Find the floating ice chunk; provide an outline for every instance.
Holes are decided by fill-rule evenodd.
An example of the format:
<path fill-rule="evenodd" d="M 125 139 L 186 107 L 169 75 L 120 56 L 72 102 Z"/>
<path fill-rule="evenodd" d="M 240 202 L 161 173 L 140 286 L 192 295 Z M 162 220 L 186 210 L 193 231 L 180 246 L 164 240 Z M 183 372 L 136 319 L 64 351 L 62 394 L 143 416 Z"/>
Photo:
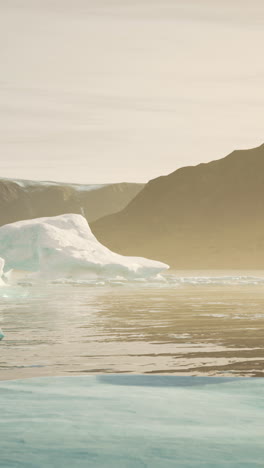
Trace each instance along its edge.
<path fill-rule="evenodd" d="M 154 276 L 163 270 L 169 268 L 167 264 L 143 258 L 123 256 L 115 253 L 99 243 L 91 231 L 87 222 L 83 216 L 75 214 L 67 214 L 59 216 L 20 221 L 0 227 L 0 254 L 5 260 L 4 273 L 12 269 L 32 272 L 47 276 L 60 277 L 96 275 L 103 276 L 112 276 L 121 275 L 125 277 L 146 277 Z"/>
<path fill-rule="evenodd" d="M 3 258 L 0 257 L 0 285 L 1 287 L 4 283 L 3 278 L 3 271 L 5 262 Z"/>

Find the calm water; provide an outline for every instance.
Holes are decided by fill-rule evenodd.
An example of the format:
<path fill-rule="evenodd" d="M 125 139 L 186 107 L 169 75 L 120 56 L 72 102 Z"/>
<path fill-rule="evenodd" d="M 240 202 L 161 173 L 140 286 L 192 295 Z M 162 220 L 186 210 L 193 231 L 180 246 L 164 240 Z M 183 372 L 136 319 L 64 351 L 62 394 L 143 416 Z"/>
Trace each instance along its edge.
<path fill-rule="evenodd" d="M 221 273 L 215 272 L 198 274 L 177 272 L 169 274 L 166 279 L 152 282 L 125 283 L 120 280 L 109 282 L 100 281 L 44 284 L 38 285 L 24 283 L 0 290 L 0 325 L 6 337 L 0 342 L 0 379 L 6 379 L 58 375 L 70 375 L 96 373 L 139 373 L 143 374 L 162 373 L 178 375 L 243 376 L 264 376 L 264 272 Z"/>

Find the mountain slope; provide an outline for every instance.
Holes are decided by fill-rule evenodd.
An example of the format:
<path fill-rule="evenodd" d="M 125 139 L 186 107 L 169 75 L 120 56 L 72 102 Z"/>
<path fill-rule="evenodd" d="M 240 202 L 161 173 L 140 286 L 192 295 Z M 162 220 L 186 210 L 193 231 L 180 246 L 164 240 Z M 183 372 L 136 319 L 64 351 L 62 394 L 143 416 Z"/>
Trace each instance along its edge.
<path fill-rule="evenodd" d="M 254 149 L 235 151 L 225 158 L 196 166 L 182 168 L 168 175 L 150 181 L 145 187 L 128 205 L 124 210 L 117 214 L 105 217 L 92 224 L 93 232 L 99 240 L 110 248 L 123 254 L 147 256 L 167 263 L 174 267 L 185 268 L 264 268 L 264 145 Z"/>
<path fill-rule="evenodd" d="M 53 216 L 69 213 L 83 214 L 89 222 L 93 221 L 102 216 L 122 210 L 137 193 L 143 188 L 143 184 L 124 183 L 105 185 L 74 185 L 48 182 L 39 182 L 16 180 L 0 179 L 0 225 L 22 220 L 40 217 Z"/>

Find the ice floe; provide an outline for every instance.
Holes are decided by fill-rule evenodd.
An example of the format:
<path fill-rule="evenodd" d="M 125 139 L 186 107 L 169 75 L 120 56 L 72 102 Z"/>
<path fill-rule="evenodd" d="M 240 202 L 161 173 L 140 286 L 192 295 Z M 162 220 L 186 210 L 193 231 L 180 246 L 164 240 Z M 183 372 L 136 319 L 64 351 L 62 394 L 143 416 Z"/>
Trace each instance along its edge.
<path fill-rule="evenodd" d="M 264 378 L 248 379 L 230 378 L 129 375 L 116 375 L 56 377 L 0 382 L 1 400 L 1 419 L 3 423 L 0 429 L 2 466 L 26 468 L 32 467 L 45 468 L 49 467 L 80 468 L 140 468 L 144 467 L 163 468 L 244 468 L 263 467 L 264 452 L 263 437 L 264 414 L 263 409 Z"/>

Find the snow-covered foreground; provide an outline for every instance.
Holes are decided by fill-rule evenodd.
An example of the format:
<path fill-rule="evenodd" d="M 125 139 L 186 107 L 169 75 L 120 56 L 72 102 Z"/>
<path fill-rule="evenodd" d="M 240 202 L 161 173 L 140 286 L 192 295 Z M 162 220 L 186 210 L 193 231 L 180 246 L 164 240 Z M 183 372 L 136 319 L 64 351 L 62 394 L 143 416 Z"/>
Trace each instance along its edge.
<path fill-rule="evenodd" d="M 128 278 L 143 277 L 148 277 L 156 275 L 162 270 L 166 270 L 168 266 L 160 262 L 138 257 L 129 257 L 116 254 L 98 242 L 92 233 L 87 222 L 83 216 L 75 214 L 67 214 L 58 216 L 21 221 L 6 225 L 0 228 L 0 265 L 0 274 L 2 267 L 5 273 L 13 269 L 30 272 L 47 278 L 56 277 L 63 278 L 72 277 L 84 277 L 92 275 L 103 276 L 119 276 Z"/>
<path fill-rule="evenodd" d="M 124 468 L 157 467 L 251 468 L 263 466 L 264 452 L 263 438 L 264 416 L 264 379 L 255 379 L 124 375 L 102 375 L 97 376 L 45 378 L 0 382 L 1 440 L 0 467 L 40 468 L 83 467 L 120 467 Z"/>

